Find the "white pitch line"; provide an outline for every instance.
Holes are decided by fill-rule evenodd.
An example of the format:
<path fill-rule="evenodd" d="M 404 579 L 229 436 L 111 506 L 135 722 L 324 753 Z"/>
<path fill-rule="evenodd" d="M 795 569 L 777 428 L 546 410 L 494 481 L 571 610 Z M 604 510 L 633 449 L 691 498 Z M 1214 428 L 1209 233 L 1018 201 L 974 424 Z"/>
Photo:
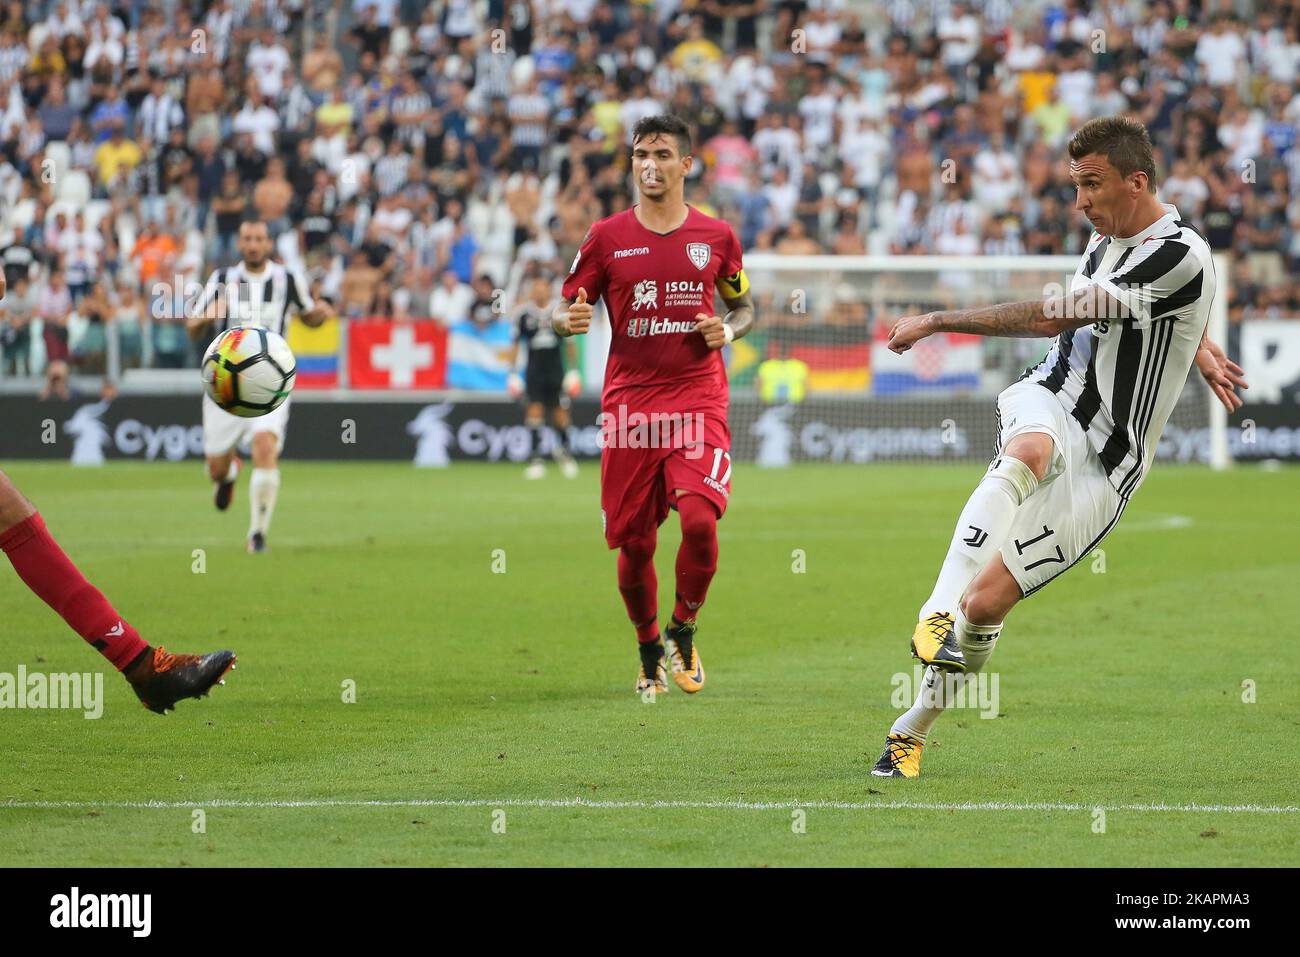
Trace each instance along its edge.
<path fill-rule="evenodd" d="M 165 801 L 0 801 L 0 809 L 176 809 L 209 808 L 261 809 L 378 808 L 443 808 L 506 807 L 610 809 L 678 809 L 759 811 L 792 809 L 863 810 L 915 810 L 965 812 L 1091 811 L 1095 810 L 1173 813 L 1197 813 L 1297 814 L 1300 807 L 1259 805 L 1137 804 L 1113 805 L 1040 802 L 919 802 L 902 800 L 873 802 L 802 801 L 689 801 L 591 800 L 578 797 L 569 799 L 456 799 L 332 800 L 269 801 L 226 799 L 187 802 Z"/>
<path fill-rule="evenodd" d="M 1194 524 L 1194 520 L 1191 516 L 1154 513 L 1147 517 L 1135 519 L 1128 523 L 1121 523 L 1116 526 L 1116 531 L 1124 530 L 1129 532 L 1188 528 Z"/>

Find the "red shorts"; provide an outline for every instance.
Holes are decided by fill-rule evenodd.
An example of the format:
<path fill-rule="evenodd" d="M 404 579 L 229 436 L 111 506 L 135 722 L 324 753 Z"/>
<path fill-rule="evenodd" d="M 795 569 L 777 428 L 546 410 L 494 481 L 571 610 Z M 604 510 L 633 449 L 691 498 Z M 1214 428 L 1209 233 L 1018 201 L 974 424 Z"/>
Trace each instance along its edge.
<path fill-rule="evenodd" d="M 670 508 L 676 508 L 678 490 L 701 494 L 714 504 L 720 518 L 725 512 L 731 489 L 730 435 L 725 410 L 700 415 L 685 424 L 650 421 L 638 436 L 641 423 L 631 421 L 629 429 L 602 429 L 601 490 L 602 519 L 607 545 L 611 549 L 655 531 L 667 518 Z"/>

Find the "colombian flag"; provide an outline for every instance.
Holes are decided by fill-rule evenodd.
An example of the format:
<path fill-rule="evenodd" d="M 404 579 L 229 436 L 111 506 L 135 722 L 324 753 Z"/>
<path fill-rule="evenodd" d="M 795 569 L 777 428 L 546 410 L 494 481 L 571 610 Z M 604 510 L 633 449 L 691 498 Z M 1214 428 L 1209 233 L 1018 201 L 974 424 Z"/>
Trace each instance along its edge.
<path fill-rule="evenodd" d="M 296 320 L 289 325 L 287 332 L 287 342 L 295 356 L 297 365 L 296 388 L 337 388 L 339 376 L 340 323 L 337 317 L 331 317 L 316 329 Z"/>

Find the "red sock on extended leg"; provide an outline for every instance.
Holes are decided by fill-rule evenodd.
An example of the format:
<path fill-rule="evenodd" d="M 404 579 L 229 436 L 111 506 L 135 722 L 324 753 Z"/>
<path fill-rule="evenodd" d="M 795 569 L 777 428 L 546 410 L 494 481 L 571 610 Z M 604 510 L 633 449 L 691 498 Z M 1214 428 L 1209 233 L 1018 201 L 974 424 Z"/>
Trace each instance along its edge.
<path fill-rule="evenodd" d="M 0 534 L 0 549 L 6 553 L 18 574 L 31 590 L 52 608 L 80 635 L 121 671 L 149 647 L 130 625 L 125 622 L 101 592 L 88 582 L 48 532 L 38 512 L 23 521 Z"/>
<path fill-rule="evenodd" d="M 658 639 L 659 633 L 657 618 L 657 579 L 653 562 L 657 536 L 652 534 L 624 543 L 620 548 L 618 559 L 618 577 L 619 589 L 625 603 L 629 617 L 636 629 L 638 641 L 642 643 L 652 642 Z"/>
<path fill-rule="evenodd" d="M 716 571 L 718 558 L 717 527 L 718 514 L 714 504 L 702 495 L 692 494 L 679 497 L 678 502 L 682 539 L 676 559 L 676 598 L 674 617 L 679 621 L 693 620 L 705 600 L 710 583 Z"/>

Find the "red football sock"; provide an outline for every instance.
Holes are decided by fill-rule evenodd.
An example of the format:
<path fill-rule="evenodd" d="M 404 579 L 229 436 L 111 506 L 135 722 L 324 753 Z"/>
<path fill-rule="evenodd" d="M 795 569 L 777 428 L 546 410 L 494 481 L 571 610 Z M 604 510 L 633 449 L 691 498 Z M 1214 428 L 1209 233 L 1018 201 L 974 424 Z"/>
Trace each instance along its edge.
<path fill-rule="evenodd" d="M 124 620 L 101 593 L 89 583 L 49 534 L 39 513 L 34 513 L 23 521 L 0 534 L 0 547 L 8 556 L 18 574 L 31 590 L 49 605 L 80 635 L 121 671 L 149 646 Z"/>
<path fill-rule="evenodd" d="M 718 555 L 717 532 L 717 512 L 715 506 L 702 495 L 692 494 L 679 497 L 678 504 L 682 537 L 676 560 L 676 601 L 673 616 L 680 621 L 693 620 L 705 600 L 710 583 L 716 571 Z"/>
<path fill-rule="evenodd" d="M 657 617 L 657 578 L 653 562 L 657 536 L 652 534 L 647 536 L 627 542 L 620 547 L 618 558 L 618 577 L 619 589 L 625 603 L 629 617 L 635 627 L 638 643 L 654 642 L 659 636 Z"/>

